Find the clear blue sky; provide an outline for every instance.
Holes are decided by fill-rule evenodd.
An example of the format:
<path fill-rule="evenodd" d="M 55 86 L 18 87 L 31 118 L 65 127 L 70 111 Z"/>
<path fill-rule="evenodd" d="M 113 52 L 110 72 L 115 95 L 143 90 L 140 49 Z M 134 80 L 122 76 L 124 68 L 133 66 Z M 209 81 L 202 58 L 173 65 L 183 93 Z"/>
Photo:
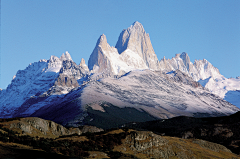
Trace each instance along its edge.
<path fill-rule="evenodd" d="M 105 34 L 110 45 L 114 47 L 122 30 L 130 26 L 133 22 L 138 21 L 144 26 L 146 32 L 149 33 L 152 44 L 159 60 L 164 57 L 169 58 L 174 57 L 176 53 L 187 52 L 192 62 L 196 59 L 206 59 L 219 69 L 221 74 L 228 78 L 233 77 L 240 76 L 240 0 L 153 0 L 149 1 L 133 0 L 70 0 L 1 0 L 1 75 L 0 88 L 6 88 L 11 81 L 13 77 L 19 69 L 25 69 L 31 63 L 39 61 L 41 59 L 49 59 L 52 54 L 59 57 L 66 51 L 69 51 L 74 61 L 79 64 L 82 57 L 87 61 L 94 48 L 98 38 L 101 34 Z"/>

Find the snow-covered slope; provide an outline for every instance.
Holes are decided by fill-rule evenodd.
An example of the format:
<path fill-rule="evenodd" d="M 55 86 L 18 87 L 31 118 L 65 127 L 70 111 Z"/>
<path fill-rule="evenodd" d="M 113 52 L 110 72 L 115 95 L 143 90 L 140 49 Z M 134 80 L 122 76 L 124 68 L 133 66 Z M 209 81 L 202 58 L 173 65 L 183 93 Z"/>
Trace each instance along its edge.
<path fill-rule="evenodd" d="M 240 96 L 239 92 L 240 88 L 240 79 L 236 78 L 230 78 L 228 79 L 222 76 L 217 78 L 211 77 L 210 77 L 204 80 L 200 80 L 200 84 L 201 83 L 213 93 L 218 95 L 222 98 L 235 105 L 239 107 L 240 107 Z"/>
<path fill-rule="evenodd" d="M 183 52 L 182 54 L 177 54 L 171 59 L 165 59 L 165 56 L 159 63 L 159 69 L 166 72 L 174 70 L 179 70 L 185 73 L 186 73 L 194 79 L 195 81 L 204 80 L 210 77 L 216 78 L 220 77 L 224 77 L 218 72 L 220 71 L 209 62 L 205 59 L 201 60 L 196 60 L 195 59 L 194 64 L 190 61 L 190 58 L 187 53 Z"/>
<path fill-rule="evenodd" d="M 75 68 L 72 67 L 77 65 L 72 61 L 70 54 L 67 52 L 59 58 L 55 56 L 51 56 L 49 60 L 40 60 L 39 62 L 31 63 L 27 68 L 23 70 L 19 70 L 6 90 L 1 91 L 0 98 L 0 111 L 1 117 L 11 117 L 14 110 L 19 107 L 23 104 L 28 100 L 32 98 L 35 98 L 39 96 L 45 96 L 53 94 L 65 94 L 74 88 L 78 86 L 77 80 L 84 76 L 84 73 L 81 72 L 80 65 L 77 72 Z"/>
<path fill-rule="evenodd" d="M 148 111 L 152 113 L 156 113 L 154 116 L 160 117 L 167 116 L 166 114 L 172 114 L 169 116 L 182 115 L 189 115 L 198 112 L 198 113 L 221 114 L 221 113 L 230 114 L 238 110 L 229 103 L 205 90 L 203 87 L 186 75 L 179 71 L 168 74 L 163 74 L 160 72 L 156 72 L 149 70 L 145 70 L 143 71 L 133 71 L 124 76 L 120 78 L 113 78 L 109 77 L 88 84 L 84 89 L 81 97 L 82 105 L 85 105 L 91 103 L 98 103 L 98 101 L 106 101 L 111 103 L 122 107 L 129 106 Z"/>
<path fill-rule="evenodd" d="M 89 59 L 87 66 L 83 58 L 78 66 L 67 52 L 59 58 L 55 56 L 51 56 L 49 60 L 42 60 L 29 65 L 26 69 L 18 71 L 11 83 L 6 90 L 0 91 L 0 117 L 35 116 L 49 119 L 62 124 L 72 126 L 78 126 L 85 123 L 91 124 L 91 121 L 107 121 L 109 120 L 126 122 L 135 121 L 142 121 L 163 118 L 168 118 L 181 115 L 196 116 L 215 116 L 232 114 L 239 110 L 237 107 L 222 99 L 224 98 L 234 104 L 239 104 L 240 79 L 227 79 L 219 73 L 219 70 L 206 60 L 196 60 L 192 63 L 187 53 L 177 54 L 173 59 L 163 59 L 159 61 L 152 47 L 149 35 L 145 31 L 143 27 L 139 22 L 136 22 L 121 33 L 115 47 L 111 47 L 108 43 L 105 34 L 101 35 Z"/>
<path fill-rule="evenodd" d="M 190 61 L 190 58 L 187 53 L 183 52 L 185 53 L 180 54 L 176 54 L 175 58 L 169 59 L 165 59 L 165 56 L 161 61 L 160 59 L 159 65 L 160 65 L 159 69 L 166 72 L 169 72 L 173 70 L 179 70 L 185 73 L 186 73 L 196 81 L 197 81 L 203 86 L 213 93 L 228 101 L 237 106 L 240 107 L 240 103 L 236 101 L 240 101 L 240 98 L 238 99 L 235 98 L 238 93 L 238 92 L 233 93 L 229 93 L 238 90 L 240 90 L 240 79 L 236 78 L 235 80 L 234 78 L 228 79 L 221 75 L 218 69 L 205 59 L 201 60 L 196 60 L 195 59 L 194 64 Z"/>
<path fill-rule="evenodd" d="M 168 74 L 163 73 L 160 71 L 142 70 L 144 71 L 132 71 L 118 78 L 108 77 L 97 80 L 89 80 L 87 84 L 78 88 L 64 96 L 52 97 L 55 102 L 44 103 L 46 105 L 31 115 L 36 116 L 46 119 L 53 120 L 64 125 L 73 126 L 84 124 L 88 124 L 93 125 L 102 121 L 109 120 L 115 120 L 114 117 L 123 117 L 127 114 L 132 117 L 125 117 L 125 122 L 135 121 L 139 121 L 140 116 L 138 114 L 151 117 L 151 119 L 169 118 L 181 115 L 201 117 L 204 116 L 215 116 L 231 114 L 239 110 L 239 109 L 221 98 L 204 89 L 200 84 L 180 71 L 174 71 Z M 149 117 L 145 119 L 140 119 L 146 121 Z M 64 116 L 60 115 L 64 112 Z"/>

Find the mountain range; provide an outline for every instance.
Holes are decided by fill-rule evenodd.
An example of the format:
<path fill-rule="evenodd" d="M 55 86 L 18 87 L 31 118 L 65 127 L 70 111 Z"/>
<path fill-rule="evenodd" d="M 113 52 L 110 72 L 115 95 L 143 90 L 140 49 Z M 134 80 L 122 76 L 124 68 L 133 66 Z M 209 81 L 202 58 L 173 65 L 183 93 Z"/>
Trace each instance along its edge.
<path fill-rule="evenodd" d="M 97 41 L 96 45 L 88 61 L 88 67 L 83 58 L 79 64 L 75 63 L 68 52 L 64 53 L 61 57 L 51 56 L 49 60 L 42 60 L 32 63 L 24 70 L 19 70 L 7 88 L 0 92 L 0 118 L 21 117 L 39 117 L 45 119 L 54 121 L 65 126 L 94 125 L 103 128 L 110 128 L 114 126 L 119 126 L 129 122 L 141 122 L 158 119 L 166 119 L 178 116 L 207 117 L 229 115 L 239 111 L 240 103 L 240 78 L 235 78 L 228 79 L 221 75 L 218 69 L 205 59 L 201 60 L 196 60 L 192 63 L 187 53 L 176 54 L 172 59 L 163 58 L 158 60 L 151 43 L 150 36 L 145 31 L 141 23 L 135 21 L 129 28 L 125 29 L 121 32 L 115 47 L 108 45 L 106 36 L 102 34 Z"/>

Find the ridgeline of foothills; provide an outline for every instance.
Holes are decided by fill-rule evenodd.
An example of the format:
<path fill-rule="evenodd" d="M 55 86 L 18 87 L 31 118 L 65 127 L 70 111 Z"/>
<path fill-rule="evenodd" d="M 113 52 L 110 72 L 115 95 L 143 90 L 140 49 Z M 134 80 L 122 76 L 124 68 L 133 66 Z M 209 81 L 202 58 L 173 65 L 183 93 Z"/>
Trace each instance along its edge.
<path fill-rule="evenodd" d="M 79 158 L 240 158 L 240 137 L 239 128 L 240 122 L 239 112 L 230 116 L 205 118 L 195 118 L 182 116 L 164 120 L 157 120 L 140 123 L 130 123 L 121 128 L 114 128 L 106 130 L 101 129 L 94 126 L 84 126 L 77 128 L 66 128 L 54 122 L 35 117 L 23 118 L 16 118 L 2 119 L 0 123 L 0 158 L 66 158 L 74 157 Z"/>
<path fill-rule="evenodd" d="M 240 136 L 238 131 L 240 124 L 239 115 L 240 97 L 240 78 L 226 78 L 220 74 L 219 70 L 206 60 L 196 60 L 192 63 L 187 53 L 177 54 L 171 59 L 162 58 L 159 62 L 151 43 L 150 37 L 139 22 L 135 23 L 121 32 L 115 47 L 110 46 L 105 35 L 101 35 L 86 65 L 83 58 L 78 66 L 72 59 L 68 51 L 60 57 L 51 56 L 49 60 L 42 60 L 32 63 L 24 70 L 19 70 L 7 88 L 0 91 L 0 150 L 0 158 L 67 158 L 71 157 L 84 158 L 240 158 Z"/>

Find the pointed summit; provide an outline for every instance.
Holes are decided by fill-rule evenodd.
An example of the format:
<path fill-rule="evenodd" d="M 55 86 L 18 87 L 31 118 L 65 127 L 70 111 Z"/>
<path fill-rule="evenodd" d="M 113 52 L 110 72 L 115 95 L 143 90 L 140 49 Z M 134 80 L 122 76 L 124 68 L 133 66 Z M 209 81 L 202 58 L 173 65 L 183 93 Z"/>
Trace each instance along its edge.
<path fill-rule="evenodd" d="M 135 22 L 128 28 L 123 30 L 120 35 L 117 42 L 116 46 L 115 46 L 118 50 L 118 51 L 120 54 L 126 50 L 129 46 L 129 42 L 130 38 L 132 39 L 134 38 L 139 41 L 140 36 L 144 35 L 145 31 L 142 25 L 142 24 L 137 21 Z M 132 50 L 133 51 L 136 49 Z"/>
<path fill-rule="evenodd" d="M 99 46 L 103 49 L 105 50 L 105 48 L 106 50 L 109 45 L 107 42 L 107 39 L 105 35 L 103 33 L 99 38 L 97 42 L 96 47 L 100 47 Z"/>
<path fill-rule="evenodd" d="M 145 32 L 145 31 L 142 24 L 137 21 L 135 21 L 131 26 L 133 29 L 138 30 L 144 32 Z"/>
<path fill-rule="evenodd" d="M 111 69 L 110 62 L 107 56 L 112 52 L 112 48 L 110 46 L 107 42 L 107 39 L 105 35 L 103 33 L 99 38 L 93 51 L 88 61 L 88 68 L 91 70 L 93 70 L 94 66 L 95 68 L 99 68 L 98 71 L 101 72 L 111 72 Z"/>
<path fill-rule="evenodd" d="M 183 52 L 180 56 L 180 57 L 183 61 L 184 65 L 187 67 L 188 71 L 190 67 L 190 62 L 191 64 L 190 59 L 187 53 Z"/>
<path fill-rule="evenodd" d="M 141 25 L 142 27 L 142 24 L 140 22 L 136 21 L 132 24 L 133 26 L 137 25 Z"/>
<path fill-rule="evenodd" d="M 60 58 L 61 61 L 67 60 L 72 61 L 72 59 L 69 53 L 68 52 L 67 50 L 64 55 L 64 53 L 63 53 Z"/>
<path fill-rule="evenodd" d="M 80 64 L 80 66 L 86 65 L 85 62 L 85 61 L 82 57 Z"/>
<path fill-rule="evenodd" d="M 118 39 L 116 46 L 115 46 L 120 54 L 124 52 L 124 51 L 128 49 L 134 51 L 132 52 L 136 52 L 144 61 L 147 66 L 151 69 L 152 69 L 156 70 L 158 67 L 158 60 L 151 43 L 150 39 L 149 34 L 146 33 L 142 25 L 142 24 L 137 21 L 136 20 L 129 28 L 122 31 Z"/>
<path fill-rule="evenodd" d="M 72 59 L 69 53 L 68 52 L 67 50 L 65 53 L 65 55 L 66 59 L 71 61 Z"/>
<path fill-rule="evenodd" d="M 81 67 L 86 71 L 88 72 L 89 70 L 88 66 L 86 64 L 84 59 L 82 58 L 80 63 L 80 67 Z"/>

